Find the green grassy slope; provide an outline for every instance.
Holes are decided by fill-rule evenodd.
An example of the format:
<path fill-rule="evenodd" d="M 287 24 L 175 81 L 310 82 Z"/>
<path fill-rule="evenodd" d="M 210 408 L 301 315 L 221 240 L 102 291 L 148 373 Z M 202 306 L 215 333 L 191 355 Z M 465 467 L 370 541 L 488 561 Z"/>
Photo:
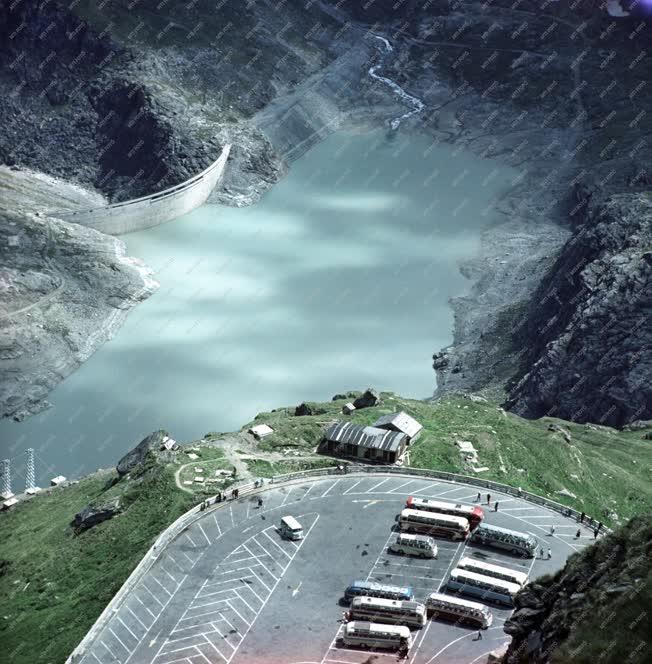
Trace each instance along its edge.
<path fill-rule="evenodd" d="M 479 465 L 490 469 L 476 476 L 520 487 L 585 512 L 613 526 L 612 511 L 622 520 L 652 508 L 652 442 L 643 440 L 641 432 L 622 432 L 606 427 L 570 423 L 552 418 L 527 420 L 503 411 L 491 402 L 475 402 L 463 397 L 451 397 L 432 403 L 402 398 L 390 393 L 383 393 L 381 406 L 356 411 L 348 418 L 355 423 L 372 424 L 380 415 L 402 409 L 417 419 L 424 427 L 422 434 L 410 448 L 410 466 L 467 474 L 474 474 L 466 468 L 455 444 L 456 440 L 471 441 L 478 452 Z M 346 400 L 317 404 L 320 414 L 298 417 L 292 416 L 293 409 L 280 409 L 270 413 L 260 413 L 245 429 L 255 423 L 267 423 L 276 430 L 260 444 L 261 449 L 274 450 L 293 448 L 312 453 L 319 442 L 325 423 L 342 418 L 341 409 Z M 572 434 L 569 444 L 559 432 L 548 431 L 549 424 L 558 424 Z M 576 495 L 576 499 L 557 494 L 563 488 Z"/>
<path fill-rule="evenodd" d="M 182 466 L 181 480 L 194 475 L 194 466 L 206 467 L 207 475 L 226 464 L 220 450 L 199 442 L 201 460 L 190 464 L 184 453 L 167 466 L 152 462 L 143 477 L 111 483 L 117 475 L 103 472 L 39 496 L 0 516 L 0 639 L 3 664 L 59 664 L 72 651 L 162 529 L 202 498 L 201 492 L 214 492 L 213 487 L 204 487 L 195 495 L 177 489 L 173 473 Z M 411 465 L 468 474 L 454 444 L 457 439 L 472 441 L 479 453 L 479 464 L 491 468 L 480 475 L 542 494 L 613 523 L 601 510 L 612 510 L 622 519 L 652 509 L 650 441 L 642 441 L 640 432 L 626 433 L 551 420 L 529 421 L 501 412 L 496 405 L 457 397 L 430 404 L 383 393 L 382 406 L 356 412 L 350 419 L 362 423 L 371 423 L 381 414 L 401 409 L 416 417 L 426 428 L 411 448 Z M 293 408 L 260 414 L 254 422 L 272 424 L 276 432 L 259 443 L 262 450 L 286 450 L 313 455 L 326 423 L 344 417 L 340 413 L 344 400 L 316 405 L 318 415 L 295 417 Z M 120 495 L 124 513 L 76 536 L 69 525 L 75 513 L 88 503 Z M 330 460 L 290 458 L 274 463 L 255 459 L 247 462 L 252 473 L 262 476 L 328 464 Z M 571 432 L 571 444 L 547 428 L 550 422 L 560 423 Z M 554 493 L 564 487 L 576 494 L 578 499 L 565 498 Z"/>

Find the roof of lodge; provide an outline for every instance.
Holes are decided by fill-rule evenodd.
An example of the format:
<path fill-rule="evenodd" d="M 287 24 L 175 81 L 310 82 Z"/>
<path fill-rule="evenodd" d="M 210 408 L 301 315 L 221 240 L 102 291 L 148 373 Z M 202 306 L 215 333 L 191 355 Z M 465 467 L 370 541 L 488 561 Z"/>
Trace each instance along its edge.
<path fill-rule="evenodd" d="M 383 427 L 392 426 L 412 438 L 418 434 L 423 428 L 423 427 L 420 423 L 403 411 L 402 411 L 381 416 L 373 425 L 375 427 Z"/>
<path fill-rule="evenodd" d="M 347 422 L 342 422 L 331 425 L 325 433 L 327 440 L 344 444 L 351 444 L 367 448 L 373 448 L 388 451 L 398 451 L 402 442 L 405 437 L 404 433 L 386 430 L 370 426 L 358 425 Z"/>

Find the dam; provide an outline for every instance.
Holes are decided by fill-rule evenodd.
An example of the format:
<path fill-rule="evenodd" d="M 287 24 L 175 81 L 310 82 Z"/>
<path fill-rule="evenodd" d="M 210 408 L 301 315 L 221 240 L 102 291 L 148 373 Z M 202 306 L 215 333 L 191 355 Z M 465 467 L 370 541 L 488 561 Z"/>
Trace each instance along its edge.
<path fill-rule="evenodd" d="M 308 400 L 324 400 L 339 392 L 371 386 L 419 398 L 429 398 L 434 388 L 431 354 L 451 342 L 454 323 L 448 298 L 464 294 L 469 284 L 459 271 L 460 263 L 477 255 L 481 231 L 497 219 L 496 205 L 516 174 L 509 167 L 411 133 L 339 130 L 294 161 L 288 175 L 252 206 L 241 208 L 205 205 L 174 221 L 123 236 L 129 255 L 137 256 L 152 268 L 161 288 L 131 313 L 116 335 L 48 395 L 53 407 L 20 423 L 0 421 L 0 436 L 14 458 L 18 478 L 23 449 L 36 447 L 39 483 L 58 473 L 71 478 L 110 465 L 151 431 L 164 427 L 178 441 L 192 441 L 211 431 L 237 430 L 259 412 Z"/>

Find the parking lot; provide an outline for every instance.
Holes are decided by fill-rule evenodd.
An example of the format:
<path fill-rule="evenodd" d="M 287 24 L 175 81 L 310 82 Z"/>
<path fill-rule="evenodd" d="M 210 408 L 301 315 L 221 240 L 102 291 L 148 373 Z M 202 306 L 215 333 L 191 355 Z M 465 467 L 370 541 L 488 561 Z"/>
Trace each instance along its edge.
<path fill-rule="evenodd" d="M 484 495 L 485 522 L 534 534 L 552 559 L 522 559 L 496 550 L 438 538 L 439 553 L 437 559 L 418 559 L 391 553 L 387 548 L 396 536 L 396 519 L 408 495 L 475 503 L 478 489 L 468 485 L 417 478 L 365 474 L 327 477 L 283 486 L 268 486 L 256 495 L 215 505 L 169 544 L 98 634 L 81 660 L 81 664 L 361 664 L 369 661 L 370 651 L 345 647 L 341 642 L 342 593 L 351 580 L 364 579 L 412 587 L 418 600 L 443 587 L 451 569 L 463 555 L 529 572 L 532 577 L 559 569 L 569 555 L 593 541 L 593 534 L 585 527 L 579 540 L 575 539 L 577 523 L 543 507 L 501 494 L 492 495 L 489 509 Z M 410 664 L 483 662 L 487 654 L 508 640 L 501 627 L 511 611 L 493 607 L 494 623 L 477 639 L 478 630 L 430 620 L 423 629 L 413 632 L 413 645 L 406 661 Z M 303 525 L 305 538 L 297 543 L 282 539 L 276 530 L 281 516 L 294 515 Z M 374 652 L 374 664 L 398 661 L 396 653 Z M 263 497 L 263 507 L 257 508 L 257 495 Z M 499 512 L 493 512 L 494 500 L 499 500 Z M 555 536 L 549 536 L 550 525 L 555 525 Z"/>

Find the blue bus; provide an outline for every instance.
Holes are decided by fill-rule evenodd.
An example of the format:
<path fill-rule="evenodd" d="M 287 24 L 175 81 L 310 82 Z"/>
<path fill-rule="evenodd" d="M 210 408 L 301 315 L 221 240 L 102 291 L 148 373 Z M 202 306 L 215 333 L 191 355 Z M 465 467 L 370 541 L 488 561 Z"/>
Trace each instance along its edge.
<path fill-rule="evenodd" d="M 344 595 L 345 599 L 349 601 L 358 596 L 369 596 L 404 601 L 411 601 L 415 598 L 412 587 L 405 587 L 383 584 L 371 581 L 364 581 L 358 580 L 352 582 L 346 589 Z"/>
<path fill-rule="evenodd" d="M 474 596 L 483 600 L 512 607 L 514 596 L 522 589 L 518 584 L 472 572 L 466 569 L 456 568 L 451 573 L 447 585 L 447 590 L 462 594 Z"/>

